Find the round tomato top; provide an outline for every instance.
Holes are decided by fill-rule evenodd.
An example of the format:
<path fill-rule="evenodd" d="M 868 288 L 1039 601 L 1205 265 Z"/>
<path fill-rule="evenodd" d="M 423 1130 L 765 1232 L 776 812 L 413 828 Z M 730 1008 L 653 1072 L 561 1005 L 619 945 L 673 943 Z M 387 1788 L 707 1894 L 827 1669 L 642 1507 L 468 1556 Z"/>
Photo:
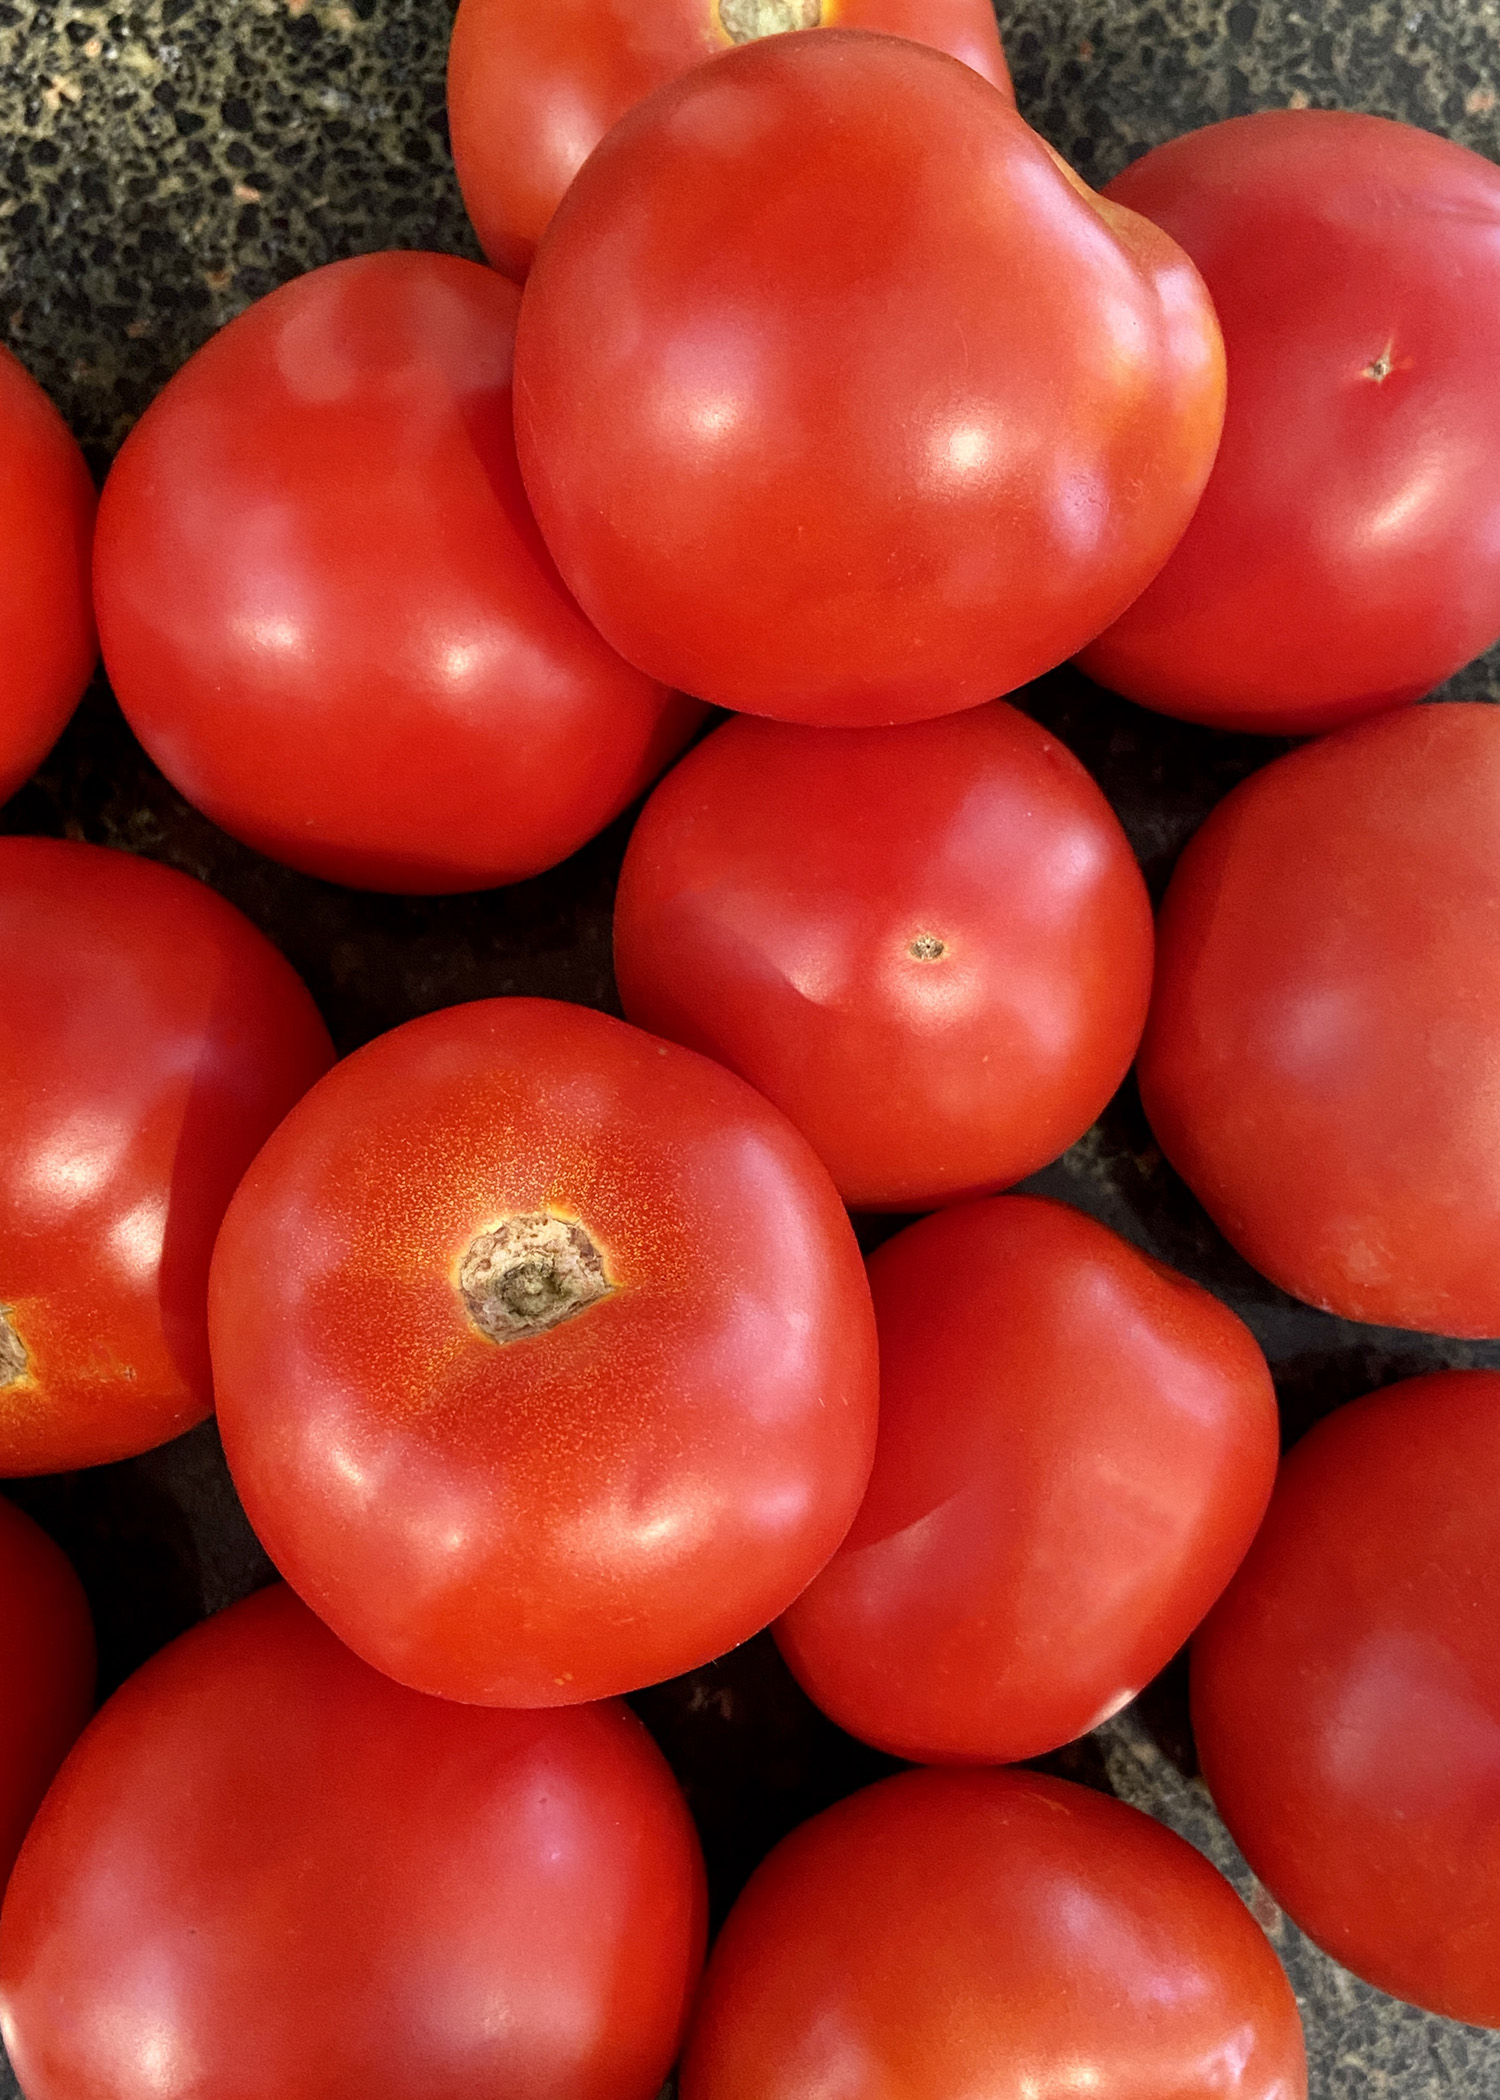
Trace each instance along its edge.
<path fill-rule="evenodd" d="M 580 172 L 544 241 L 523 297 L 517 344 L 516 433 L 526 486 L 560 571 L 606 639 L 649 673 L 730 708 L 819 725 L 874 725 L 943 715 L 1011 690 L 1071 653 L 1113 619 L 1158 570 L 1188 521 L 1212 461 L 1222 414 L 1223 367 L 1216 320 L 1193 266 L 1157 228 L 1093 196 L 990 84 L 946 55 L 897 38 L 823 29 L 746 44 L 659 90 L 620 121 Z"/>
<path fill-rule="evenodd" d="M 70 1469 L 140 1453 L 185 1429 L 212 1411 L 204 1296 L 210 1255 L 223 1210 L 243 1170 L 282 1115 L 332 1061 L 332 1044 L 309 995 L 287 962 L 235 908 L 198 881 L 125 853 L 47 839 L 0 837 L 0 1293 L 0 1476 Z"/>
<path fill-rule="evenodd" d="M 95 1650 L 91 1616 L 80 1582 L 60 1548 L 13 1504 L 0 1499 L 0 1796 L 0 1894 L 37 1808 L 56 1771 L 91 1712 L 95 1680 Z"/>
<path fill-rule="evenodd" d="M 857 1243 L 827 1174 L 790 1124 L 729 1072 L 597 1012 L 540 1000 L 508 998 L 458 1007 L 407 1024 L 346 1059 L 272 1138 L 241 1186 L 218 1243 L 211 1286 L 214 1370 L 225 1449 L 249 1516 L 279 1569 L 354 1650 L 402 1681 L 445 1696 L 498 1704 L 551 1706 L 638 1687 L 706 1662 L 771 1621 L 822 1566 L 852 1521 L 872 1463 L 877 1392 L 873 1319 Z"/>

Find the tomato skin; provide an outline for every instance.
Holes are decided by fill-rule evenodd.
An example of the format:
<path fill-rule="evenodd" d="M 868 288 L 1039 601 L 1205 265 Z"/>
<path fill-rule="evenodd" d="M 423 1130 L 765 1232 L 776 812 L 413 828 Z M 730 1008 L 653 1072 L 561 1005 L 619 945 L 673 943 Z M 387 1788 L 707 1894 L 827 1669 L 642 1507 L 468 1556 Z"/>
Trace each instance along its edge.
<path fill-rule="evenodd" d="M 1104 797 L 1070 752 L 1014 709 L 1002 703 L 894 730 L 820 731 L 738 717 L 697 746 L 654 792 L 633 833 L 616 895 L 616 980 L 631 1020 L 726 1063 L 775 1103 L 813 1144 L 851 1207 L 916 1209 L 1008 1185 L 1043 1165 L 1073 1142 L 1102 1110 L 1130 1065 L 1149 1003 L 1153 937 L 1149 898 L 1127 841 Z"/>
<path fill-rule="evenodd" d="M 658 91 L 620 120 L 580 173 L 546 236 L 524 291 L 517 340 L 516 428 L 522 471 L 541 529 L 565 579 L 602 635 L 649 673 L 728 708 L 821 726 L 874 726 L 947 714 L 1011 690 L 1076 650 L 1139 593 L 1180 536 L 1210 468 L 1222 414 L 1223 360 L 1212 309 L 1192 265 L 1154 227 L 1094 197 L 989 84 L 950 58 L 911 42 L 847 30 L 816 30 L 748 43 Z"/>
<path fill-rule="evenodd" d="M 5 1692 L 0 1707 L 0 1893 L 44 1792 L 93 1709 L 96 1661 L 91 1615 L 81 1584 L 64 1554 L 31 1519 L 9 1502 L 0 1498 L 0 1684 Z"/>
<path fill-rule="evenodd" d="M 105 1707 L 60 1775 L 23 1852 L 0 1921 L 0 2031 L 30 2100 L 144 2100 L 162 2093 L 165 2062 L 175 2100 L 490 2100 L 654 2100 L 679 2041 L 704 1944 L 704 1875 L 695 1832 L 669 1770 L 639 1721 L 619 1704 L 540 1715 L 504 1713 L 425 1699 L 366 1669 L 280 1585 L 233 1607 L 156 1655 Z"/>
<path fill-rule="evenodd" d="M 183 1431 L 212 1411 L 204 1294 L 213 1239 L 238 1177 L 282 1115 L 332 1062 L 332 1044 L 309 994 L 285 959 L 233 906 L 193 878 L 122 852 L 50 839 L 0 837 L 0 844 L 0 1264 L 0 1475 L 34 1474 L 97 1464 L 143 1451 Z"/>
<path fill-rule="evenodd" d="M 1500 1125 L 1492 1084 L 1500 1020 L 1500 968 L 1492 933 L 1500 892 L 1493 842 L 1500 823 L 1500 713 L 1484 703 L 1441 703 L 1391 714 L 1291 752 L 1245 781 L 1213 812 L 1180 859 L 1159 917 L 1157 979 L 1138 1065 L 1142 1102 L 1159 1144 L 1235 1247 L 1260 1271 L 1294 1296 L 1348 1318 L 1460 1336 L 1500 1336 Z"/>
<path fill-rule="evenodd" d="M 169 383 L 124 444 L 102 497 L 95 570 L 100 626 L 109 675 L 132 727 L 177 788 L 224 829 L 276 860 L 342 884 L 415 893 L 458 891 L 520 880 L 562 860 L 619 813 L 685 741 L 703 710 L 624 665 L 590 629 L 557 578 L 524 500 L 511 437 L 511 359 L 517 292 L 492 272 L 451 256 L 386 252 L 331 265 L 286 284 L 224 328 Z"/>
<path fill-rule="evenodd" d="M 343 1062 L 268 1143 L 231 1204 L 213 1264 L 210 1316 L 219 1417 L 229 1464 L 251 1520 L 277 1566 L 350 1647 L 399 1680 L 444 1696 L 500 1705 L 561 1705 L 643 1686 L 708 1661 L 771 1621 L 827 1560 L 854 1516 L 872 1463 L 878 1384 L 870 1297 L 854 1236 L 826 1173 L 791 1126 L 730 1073 L 599 1013 L 543 1000 L 504 998 L 446 1010 L 404 1025 Z M 509 1217 L 578 1221 L 601 1254 L 612 1291 L 561 1324 L 502 1343 L 471 1319 L 460 1286 L 471 1245 Z"/>
<path fill-rule="evenodd" d="M 455 165 L 470 217 L 490 262 L 519 282 L 525 278 L 539 240 L 581 164 L 612 125 L 645 96 L 695 65 L 735 47 L 713 0 L 657 0 L 649 10 L 617 0 L 461 0 L 449 49 L 447 99 Z M 960 59 L 1013 100 L 1013 92 L 990 0 L 825 0 L 821 23 L 908 36 Z"/>
<path fill-rule="evenodd" d="M 853 1795 L 794 1831 L 758 1869 L 715 1943 L 680 2074 L 681 2100 L 803 2100 L 812 2092 L 847 2100 L 944 2100 L 961 2092 L 1008 2100 L 1078 2091 L 1078 2067 L 1088 2065 L 1111 2100 L 1303 2100 L 1308 2086 L 1297 2003 L 1273 1953 L 1234 1891 L 1187 1843 L 1137 1811 L 1073 1784 L 1024 1771 L 908 1772 Z"/>
<path fill-rule="evenodd" d="M 1276 733 L 1321 732 L 1426 694 L 1500 636 L 1500 500 L 1493 473 L 1500 423 L 1489 345 L 1500 319 L 1500 170 L 1478 154 L 1411 126 L 1351 112 L 1279 110 L 1231 119 L 1155 148 L 1114 180 L 1104 194 L 1162 226 L 1195 260 L 1213 295 L 1223 327 L 1230 375 L 1229 409 L 1217 462 L 1193 521 L 1161 575 L 1079 660 L 1090 676 L 1164 713 L 1225 728 Z"/>
<path fill-rule="evenodd" d="M 1219 1809 L 1255 1871 L 1299 1925 L 1339 1961 L 1381 1989 L 1453 2019 L 1500 2028 L 1500 1590 L 1500 1519 L 1493 1488 L 1500 1457 L 1500 1373 L 1465 1369 L 1406 1380 L 1342 1408 L 1318 1425 L 1287 1456 L 1266 1523 L 1225 1597 L 1193 1642 L 1192 1717 L 1204 1773 Z"/>
<path fill-rule="evenodd" d="M 95 491 L 81 452 L 58 411 L 18 359 L 0 347 L 0 802 L 4 802 L 34 771 L 66 724 L 93 671 L 97 649 L 90 590 L 90 557 L 96 506 Z"/>

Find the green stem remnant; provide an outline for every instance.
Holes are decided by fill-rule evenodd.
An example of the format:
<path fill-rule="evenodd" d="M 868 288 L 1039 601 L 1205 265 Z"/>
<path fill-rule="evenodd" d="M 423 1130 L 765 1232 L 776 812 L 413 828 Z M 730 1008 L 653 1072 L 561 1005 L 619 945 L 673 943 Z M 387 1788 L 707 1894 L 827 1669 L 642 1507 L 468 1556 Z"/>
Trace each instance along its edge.
<path fill-rule="evenodd" d="M 822 0 L 719 0 L 719 17 L 723 30 L 735 44 L 743 44 L 772 35 L 819 27 L 822 19 Z"/>
<path fill-rule="evenodd" d="M 502 1344 L 539 1334 L 577 1315 L 612 1291 L 600 1252 L 582 1225 L 545 1214 L 525 1214 L 502 1219 L 492 1230 L 477 1237 L 467 1251 L 460 1270 L 459 1287 L 470 1319 L 489 1339 Z"/>

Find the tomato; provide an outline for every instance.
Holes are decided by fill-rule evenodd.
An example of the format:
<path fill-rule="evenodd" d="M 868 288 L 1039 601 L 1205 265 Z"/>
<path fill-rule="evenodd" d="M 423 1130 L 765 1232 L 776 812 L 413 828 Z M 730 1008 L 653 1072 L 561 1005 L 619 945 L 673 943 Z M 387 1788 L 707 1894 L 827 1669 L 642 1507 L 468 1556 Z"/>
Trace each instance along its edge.
<path fill-rule="evenodd" d="M 68 719 L 92 672 L 97 654 L 88 568 L 95 513 L 95 491 L 81 453 L 58 412 L 18 359 L 0 347 L 0 803 L 7 799 L 41 761 Z"/>
<path fill-rule="evenodd" d="M 1149 1001 L 1153 940 L 1149 900 L 1128 844 L 1104 797 L 1070 753 L 1015 709 L 999 703 L 949 718 L 887 730 L 823 731 L 737 718 L 697 747 L 654 793 L 633 834 L 616 896 L 615 963 L 622 999 L 632 1021 L 724 1061 L 780 1107 L 815 1146 L 848 1203 L 860 1207 L 921 1208 L 1016 1181 L 1067 1148 L 1105 1106 L 1133 1058 Z"/>
<path fill-rule="evenodd" d="M 1493 1488 L 1500 1465 L 1500 1373 L 1463 1370 L 1411 1379 L 1343 1408 L 1321 1423 L 1287 1456 L 1266 1523 L 1239 1574 L 1193 1644 L 1192 1715 L 1203 1769 L 1219 1809 L 1255 1871 L 1297 1923 L 1340 1962 L 1381 1989 L 1455 2019 L 1500 2028 L 1500 1508 Z"/>
<path fill-rule="evenodd" d="M 1500 442 L 1500 411 L 1490 346 L 1500 321 L 1500 170 L 1479 155 L 1414 127 L 1350 112 L 1279 110 L 1218 123 L 1154 149 L 1109 185 L 1105 196 L 1159 224 L 1198 264 L 1220 313 L 1230 374 L 1229 410 L 1218 460 L 1186 537 L 1153 584 L 1080 659 L 1089 675 L 1162 712 L 1230 729 L 1296 733 L 1322 731 L 1423 695 L 1500 637 L 1500 492 L 1492 467 Z"/>
<path fill-rule="evenodd" d="M 239 1176 L 282 1115 L 332 1061 L 332 1045 L 308 993 L 283 957 L 227 902 L 194 879 L 127 854 L 56 840 L 0 837 L 0 1296 L 0 1474 L 30 1474 L 90 1465 L 144 1451 L 187 1428 L 212 1411 L 204 1294 L 214 1235 Z"/>
<path fill-rule="evenodd" d="M 95 1646 L 90 1612 L 81 1585 L 66 1557 L 44 1532 L 12 1504 L 0 1498 L 0 1795 L 0 1892 L 5 1884 L 30 1822 L 50 1782 L 92 1710 L 95 1676 Z"/>
<path fill-rule="evenodd" d="M 1500 907 L 1500 714 L 1486 704 L 1447 703 L 1389 715 L 1293 752 L 1244 782 L 1211 815 L 1177 866 L 1160 919 L 1156 990 L 1138 1065 L 1142 1099 L 1157 1140 L 1231 1242 L 1254 1266 L 1296 1297 L 1353 1319 L 1464 1336 L 1500 1336 L 1500 1110 L 1494 1087 L 1500 1031 L 1500 955 L 1493 933 Z"/>
<path fill-rule="evenodd" d="M 585 611 L 621 654 L 653 675 L 729 708 L 824 726 L 867 726 L 944 715 L 1014 688 L 1073 652 L 1117 615 L 1159 568 L 1189 519 L 1212 461 L 1222 414 L 1223 356 L 1211 307 L 1193 267 L 1158 230 L 1092 195 L 989 83 L 945 55 L 900 39 L 830 29 L 751 42 L 659 90 L 620 121 L 582 169 L 544 242 L 524 292 L 517 341 L 516 424 L 522 471 L 544 536 Z"/>
<path fill-rule="evenodd" d="M 541 1000 L 505 999 L 465 1005 L 413 1021 L 352 1055 L 313 1091 L 261 1153 L 229 1209 L 213 1265 L 210 1318 L 220 1422 L 229 1463 L 252 1523 L 278 1567 L 351 1648 L 401 1681 L 444 1696 L 501 1705 L 551 1706 L 636 1688 L 706 1662 L 771 1621 L 829 1558 L 855 1514 L 872 1462 L 877 1392 L 873 1319 L 857 1243 L 825 1170 L 787 1122 L 731 1073 L 597 1012 Z"/>
<path fill-rule="evenodd" d="M 22 1853 L 0 1921 L 0 2032 L 31 2100 L 331 2100 L 334 2095 L 416 2100 L 653 2100 L 675 2052 L 703 1951 L 703 1869 L 692 1824 L 666 1764 L 639 1722 L 619 1704 L 542 1714 L 496 1712 L 425 1699 L 368 1670 L 279 1585 L 193 1630 L 150 1661 L 106 1706 L 62 1772 Z"/>
<path fill-rule="evenodd" d="M 1019 1771 L 905 1773 L 848 1798 L 793 1832 L 759 1868 L 729 1919 L 711 1957 L 680 2077 L 682 2100 L 898 2100 L 954 2100 L 958 2094 L 1019 2100 L 1094 2092 L 1132 2100 L 1305 2100 L 1307 2075 L 1297 2005 L 1272 1950 L 1232 1889 L 1190 1845 L 1137 1811 L 1071 1783 Z"/>
<path fill-rule="evenodd" d="M 906 36 L 948 52 L 969 65 L 1009 97 L 1013 93 L 990 0 L 655 0 L 648 10 L 631 0 L 461 0 L 454 23 L 448 66 L 448 114 L 455 164 L 467 209 L 489 260 L 518 280 L 526 276 L 538 241 L 579 167 L 610 127 L 643 97 L 707 58 L 767 34 L 836 24 Z"/>
<path fill-rule="evenodd" d="M 539 539 L 518 478 L 511 427 L 511 357 L 517 291 L 491 272 L 453 257 L 391 252 L 333 264 L 283 286 L 221 331 L 175 376 L 126 441 L 104 490 L 95 560 L 98 610 L 107 668 L 130 724 L 176 787 L 219 825 L 272 858 L 340 883 L 408 892 L 458 891 L 514 881 L 561 861 L 625 807 L 683 742 L 702 711 L 624 666 L 593 632 L 563 589 Z"/>

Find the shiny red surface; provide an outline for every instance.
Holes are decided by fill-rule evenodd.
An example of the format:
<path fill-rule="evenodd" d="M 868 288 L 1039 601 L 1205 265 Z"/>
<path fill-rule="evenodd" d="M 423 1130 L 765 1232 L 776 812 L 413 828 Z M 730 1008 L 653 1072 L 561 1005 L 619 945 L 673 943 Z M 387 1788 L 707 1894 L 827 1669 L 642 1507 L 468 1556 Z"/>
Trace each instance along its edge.
<path fill-rule="evenodd" d="M 95 1675 L 95 1645 L 89 1607 L 78 1579 L 62 1551 L 20 1509 L 0 1498 L 0 1893 L 34 1814 L 57 1769 L 92 1710 Z"/>

